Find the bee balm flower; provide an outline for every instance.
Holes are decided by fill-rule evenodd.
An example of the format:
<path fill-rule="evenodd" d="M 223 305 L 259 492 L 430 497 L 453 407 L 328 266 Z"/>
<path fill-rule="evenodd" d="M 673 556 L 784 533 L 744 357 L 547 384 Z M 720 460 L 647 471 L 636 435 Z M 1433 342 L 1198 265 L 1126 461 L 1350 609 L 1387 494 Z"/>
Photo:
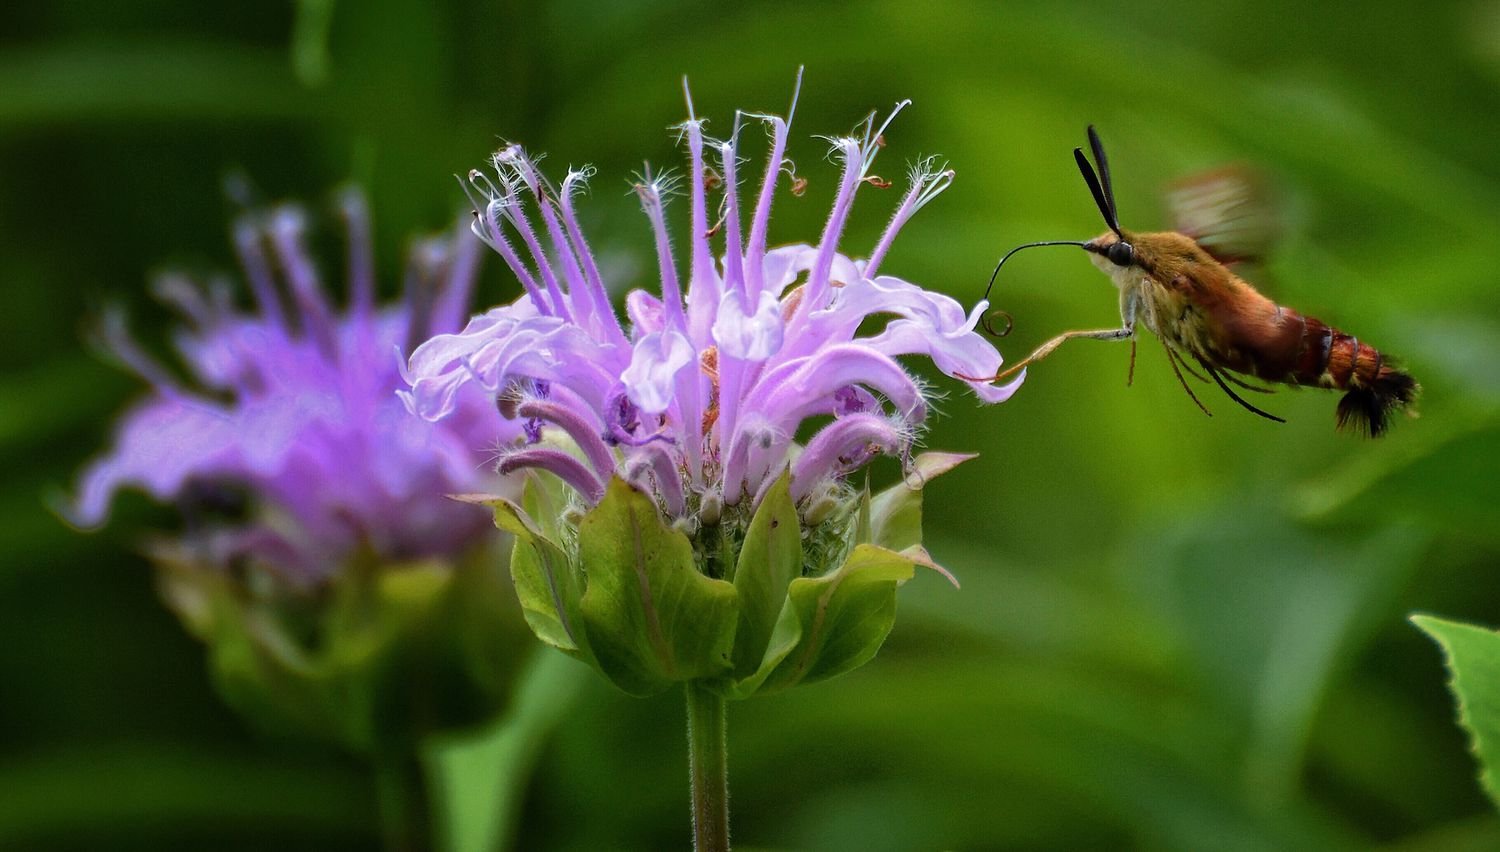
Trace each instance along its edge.
<path fill-rule="evenodd" d="M 350 192 L 340 202 L 349 237 L 347 306 L 331 301 L 305 248 L 305 215 L 293 206 L 243 217 L 233 228 L 234 242 L 254 297 L 254 310 L 239 310 L 225 281 L 203 288 L 180 276 L 163 278 L 157 292 L 180 309 L 189 323 L 174 339 L 191 382 L 180 380 L 133 344 L 117 314 L 107 318 L 102 338 L 115 357 L 151 383 L 151 393 L 122 418 L 113 448 L 84 470 L 68 516 L 83 527 L 103 523 L 115 493 L 128 486 L 183 508 L 185 531 L 152 547 L 168 602 L 213 649 L 219 682 L 236 704 L 252 701 L 259 717 L 274 705 L 293 723 L 365 748 L 413 735 L 399 705 L 426 722 L 455 722 L 496 708 L 507 687 L 515 643 L 503 634 L 511 592 L 480 553 L 494 536 L 486 514 L 445 498 L 448 493 L 505 487 L 484 465 L 484 447 L 520 435 L 521 427 L 500 417 L 490 399 L 471 393 L 453 399 L 453 416 L 438 424 L 411 416 L 399 399 L 401 353 L 432 334 L 457 329 L 466 315 L 482 247 L 466 232 L 417 243 L 410 259 L 404 304 L 377 306 L 368 217 L 362 196 Z M 411 657 L 405 643 L 440 647 L 427 633 L 458 630 L 490 636 L 500 648 L 483 662 Z M 393 659 L 424 669 L 421 684 L 450 676 L 460 687 L 450 707 L 423 706 Z M 315 639 L 289 624 L 313 612 Z"/>
<path fill-rule="evenodd" d="M 512 566 L 532 628 L 548 642 L 594 663 L 628 692 L 648 693 L 681 681 L 704 681 L 735 697 L 839 673 L 868 660 L 891 627 L 894 587 L 927 560 L 912 522 L 921 482 L 956 462 L 953 456 L 909 457 L 929 413 L 927 394 L 897 358 L 923 356 L 948 376 L 993 376 L 1002 357 L 975 329 L 986 303 L 966 313 L 957 301 L 882 272 L 893 239 L 912 215 L 947 188 L 954 174 L 929 157 L 918 162 L 888 227 L 864 261 L 842 254 L 840 240 L 860 188 L 883 183 L 871 170 L 891 117 L 877 127 L 873 114 L 854 136 L 830 140 L 842 173 L 826 225 L 816 242 L 767 248 L 771 210 L 784 172 L 790 117 L 741 115 L 727 140 L 709 140 L 689 101 L 689 119 L 679 128 L 688 153 L 689 254 L 685 268 L 674 254 L 662 210 L 677 181 L 648 174 L 634 186 L 654 234 L 660 291 L 633 290 L 624 298 L 628 324 L 617 315 L 576 215 L 574 202 L 591 170 L 572 170 L 554 187 L 522 146 L 510 145 L 493 156 L 493 176 L 471 171 L 466 186 L 475 208 L 474 231 L 502 257 L 526 290 L 518 301 L 473 318 L 463 331 L 427 340 L 409 358 L 407 404 L 436 421 L 457 415 L 463 395 L 476 388 L 498 399 L 502 412 L 525 424 L 523 440 L 502 451 L 501 471 L 538 471 L 522 503 L 494 499 L 499 523 L 519 535 Z M 744 117 L 768 126 L 771 152 L 758 188 L 742 207 L 739 134 Z M 908 481 L 873 500 L 849 484 L 849 475 L 882 453 L 904 459 Z M 981 402 L 1001 403 L 1020 381 L 1002 386 L 965 382 Z M 888 317 L 880 331 L 861 336 L 866 319 Z M 709 193 L 721 189 L 712 224 Z"/>

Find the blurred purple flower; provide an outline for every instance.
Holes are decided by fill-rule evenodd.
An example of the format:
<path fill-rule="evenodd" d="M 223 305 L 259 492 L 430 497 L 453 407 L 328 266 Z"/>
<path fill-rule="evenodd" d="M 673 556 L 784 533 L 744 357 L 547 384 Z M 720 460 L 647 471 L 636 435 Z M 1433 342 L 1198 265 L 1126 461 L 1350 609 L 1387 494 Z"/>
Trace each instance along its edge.
<path fill-rule="evenodd" d="M 479 262 L 479 244 L 464 231 L 416 243 L 409 261 L 403 304 L 377 307 L 369 222 L 364 197 L 350 190 L 339 201 L 348 236 L 348 305 L 341 310 L 332 303 L 305 248 L 306 216 L 295 206 L 242 217 L 232 229 L 235 247 L 254 296 L 254 311 L 237 310 L 228 284 L 220 279 L 206 289 L 178 275 L 162 278 L 156 291 L 188 320 L 174 340 L 192 382 L 182 382 L 133 343 L 118 312 L 106 315 L 101 334 L 106 349 L 152 385 L 149 396 L 124 415 L 111 450 L 84 469 L 67 516 L 82 527 L 102 524 L 117 491 L 128 486 L 182 505 L 189 524 L 188 541 L 210 565 L 248 556 L 272 568 L 288 582 L 307 585 L 326 579 L 357 552 L 386 562 L 460 555 L 493 529 L 486 514 L 447 499 L 446 494 L 499 487 L 484 463 L 484 448 L 516 437 L 522 428 L 500 417 L 491 398 L 475 392 L 457 393 L 449 402 L 453 416 L 438 424 L 411 416 L 397 396 L 402 358 L 417 341 L 459 327 L 468 309 Z M 195 530 L 194 516 L 233 493 L 248 497 L 247 518 Z"/>
<path fill-rule="evenodd" d="M 593 170 L 570 170 L 558 188 L 547 182 L 523 147 L 511 144 L 493 156 L 494 178 L 473 170 L 465 186 L 475 207 L 474 231 L 506 261 L 526 291 L 517 301 L 477 316 L 458 334 L 441 334 L 418 347 L 409 360 L 407 404 L 427 419 L 441 421 L 460 412 L 463 395 L 472 389 L 532 406 L 512 413 L 563 428 L 582 451 L 577 455 L 530 441 L 507 450 L 502 469 L 541 468 L 556 474 L 594 504 L 611 474 L 621 474 L 656 495 L 669 515 L 752 501 L 790 464 L 794 497 L 801 500 L 834 486 L 878 453 L 905 455 L 929 411 L 925 391 L 895 358 L 924 355 L 947 375 L 993 376 L 1001 355 L 974 329 L 987 304 L 966 313 L 957 301 L 878 271 L 896 235 L 915 212 L 949 187 L 954 173 L 927 157 L 911 167 L 909 188 L 868 260 L 852 260 L 837 250 L 857 191 L 866 184 L 886 185 L 870 172 L 887 127 L 905 101 L 878 127 L 873 113 L 852 136 L 828 140 L 844 172 L 819 243 L 766 248 L 771 210 L 779 179 L 786 172 L 800 195 L 800 184 L 785 153 L 794 100 L 788 117 L 740 113 L 727 140 L 709 140 L 688 101 L 689 118 L 679 129 L 689 156 L 690 256 L 683 285 L 664 221 L 663 204 L 679 181 L 649 172 L 634 186 L 654 230 L 661 296 L 635 289 L 626 296 L 629 332 L 610 306 L 607 288 L 579 225 L 573 202 Z M 772 150 L 744 233 L 741 222 L 738 138 L 744 118 L 768 126 Z M 993 404 L 1010 398 L 1020 378 L 1005 386 L 966 382 L 980 401 Z M 794 438 L 805 420 L 832 416 L 795 457 Z M 710 227 L 707 191 L 725 188 L 718 222 Z M 890 317 L 878 334 L 859 336 L 860 325 L 874 314 Z M 709 238 L 723 233 L 723 256 L 716 261 Z"/>

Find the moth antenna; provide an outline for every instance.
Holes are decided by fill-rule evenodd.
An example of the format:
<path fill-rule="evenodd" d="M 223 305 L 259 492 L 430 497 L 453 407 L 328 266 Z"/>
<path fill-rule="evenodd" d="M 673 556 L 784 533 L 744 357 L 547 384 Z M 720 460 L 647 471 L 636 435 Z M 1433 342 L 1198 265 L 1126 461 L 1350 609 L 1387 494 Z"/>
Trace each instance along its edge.
<path fill-rule="evenodd" d="M 1118 210 L 1115 196 L 1113 192 L 1111 175 L 1106 154 L 1101 140 L 1094 126 L 1089 124 L 1087 131 L 1094 159 L 1098 167 L 1099 177 L 1105 198 L 1108 204 L 1111 217 L 1118 223 Z"/>
<path fill-rule="evenodd" d="M 1199 363 L 1226 394 L 1244 408 L 1264 418 L 1280 423 L 1286 423 L 1285 419 L 1266 412 L 1247 402 L 1232 390 L 1221 377 L 1219 371 L 1200 357 L 1196 357 Z"/>
<path fill-rule="evenodd" d="M 1123 238 L 1116 218 L 1093 167 L 1081 148 L 1075 148 L 1074 153 L 1079 169 L 1087 184 L 1106 223 L 1112 231 Z"/>

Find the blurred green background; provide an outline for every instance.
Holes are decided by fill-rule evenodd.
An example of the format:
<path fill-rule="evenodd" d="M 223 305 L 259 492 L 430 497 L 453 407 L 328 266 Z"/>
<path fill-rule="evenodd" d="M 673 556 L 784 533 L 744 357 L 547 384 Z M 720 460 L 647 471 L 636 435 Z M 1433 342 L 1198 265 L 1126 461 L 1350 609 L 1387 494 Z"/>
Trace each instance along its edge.
<path fill-rule="evenodd" d="M 162 349 L 170 317 L 146 295 L 145 277 L 164 263 L 230 269 L 222 176 L 242 168 L 269 198 L 319 198 L 348 178 L 370 188 L 389 291 L 408 235 L 444 226 L 462 203 L 450 174 L 481 164 L 502 134 L 567 163 L 599 166 L 584 225 L 620 278 L 651 270 L 647 227 L 623 181 L 643 161 L 679 163 L 668 126 L 683 117 L 679 77 L 688 74 L 710 131 L 727 132 L 734 108 L 784 110 L 797 65 L 808 65 L 791 151 L 810 190 L 779 198 L 772 241 L 815 239 L 835 178 L 814 135 L 844 133 L 868 111 L 910 97 L 875 171 L 895 178 L 917 154 L 942 153 L 959 173 L 953 188 L 909 225 L 884 269 L 972 303 L 998 253 L 1025 240 L 1086 238 L 1103 229 L 1069 154 L 1093 121 L 1109 143 L 1123 224 L 1140 230 L 1165 225 L 1159 190 L 1171 178 L 1228 161 L 1252 162 L 1277 178 L 1289 205 L 1289 229 L 1263 288 L 1400 356 L 1426 387 L 1420 417 L 1375 443 L 1333 433 L 1334 394 L 1288 391 L 1264 403 L 1290 423 L 1269 424 L 1209 392 L 1210 420 L 1183 397 L 1159 347 L 1144 338 L 1133 387 L 1125 387 L 1126 348 L 1076 342 L 1037 368 L 1011 403 L 982 411 L 952 385 L 929 445 L 984 454 L 929 489 L 929 549 L 962 577 L 961 592 L 928 575 L 906 588 L 893 638 L 873 664 L 838 680 L 730 708 L 734 834 L 745 847 L 785 849 L 1500 849 L 1500 822 L 1478 789 L 1436 648 L 1404 620 L 1418 610 L 1500 624 L 1500 300 L 1494 257 L 1500 216 L 1500 3 L 1136 2 L 751 4 L 477 3 L 371 0 L 272 5 L 76 0 L 0 8 L 0 848 L 370 848 L 377 843 L 374 790 L 359 764 L 328 749 L 254 735 L 212 695 L 199 649 L 155 599 L 137 536 L 171 517 L 137 496 L 124 499 L 106 533 L 77 536 L 45 509 L 107 438 L 112 417 L 140 388 L 87 351 L 81 332 L 103 304 L 123 302 L 152 347 Z M 684 849 L 688 838 L 681 696 L 633 701 L 591 677 L 539 760 L 516 849 Z M 1114 323 L 1114 290 L 1079 254 L 1061 250 L 1018 257 L 996 297 L 1017 319 L 1003 350 L 1013 359 L 1058 330 Z M 898 196 L 865 189 L 845 250 L 867 253 Z M 484 298 L 498 302 L 516 288 L 492 263 Z"/>

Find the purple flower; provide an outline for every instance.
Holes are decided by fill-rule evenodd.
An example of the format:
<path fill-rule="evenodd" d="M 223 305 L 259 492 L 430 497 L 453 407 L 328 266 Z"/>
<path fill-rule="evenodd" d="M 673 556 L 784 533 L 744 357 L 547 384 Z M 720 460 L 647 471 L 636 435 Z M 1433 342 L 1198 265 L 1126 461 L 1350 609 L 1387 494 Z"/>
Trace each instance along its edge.
<path fill-rule="evenodd" d="M 306 217 L 293 206 L 245 216 L 234 225 L 233 240 L 254 297 L 253 311 L 239 310 L 225 281 L 201 287 L 180 276 L 162 279 L 157 293 L 180 309 L 188 323 L 174 338 L 190 381 L 180 380 L 133 344 L 118 313 L 106 317 L 102 337 L 110 352 L 151 384 L 149 396 L 124 415 L 112 449 L 83 471 L 68 516 L 82 527 L 102 524 L 117 491 L 128 486 L 182 505 L 190 523 L 185 540 L 198 560 L 221 565 L 240 558 L 254 559 L 294 586 L 324 581 L 357 554 L 387 562 L 456 557 L 485 537 L 490 525 L 484 513 L 445 498 L 450 493 L 497 489 L 496 474 L 485 469 L 484 449 L 522 433 L 521 424 L 500 418 L 491 397 L 463 388 L 446 401 L 450 417 L 437 423 L 410 416 L 397 394 L 404 355 L 416 342 L 457 328 L 466 314 L 480 258 L 479 244 L 463 232 L 417 243 L 408 264 L 404 303 L 377 307 L 368 215 L 362 195 L 348 191 L 339 201 L 349 240 L 347 306 L 332 303 L 305 248 Z M 205 526 L 193 521 L 226 492 L 248 496 L 245 517 Z"/>
<path fill-rule="evenodd" d="M 591 170 L 570 170 L 558 187 L 547 181 L 523 147 L 510 144 L 492 157 L 494 177 L 471 171 L 466 188 L 475 207 L 474 232 L 502 257 L 526 290 L 519 300 L 476 317 L 460 333 L 439 335 L 418 347 L 408 362 L 408 405 L 426 419 L 442 422 L 460 412 L 464 394 L 475 389 L 491 397 L 518 394 L 556 412 L 537 416 L 567 432 L 579 452 L 537 443 L 538 434 L 504 452 L 503 469 L 539 468 L 557 474 L 591 505 L 598 501 L 610 476 L 622 475 L 656 496 L 668 515 L 709 514 L 747 502 L 751 504 L 789 467 L 798 501 L 841 487 L 845 477 L 879 453 L 906 456 L 928 413 L 928 394 L 897 358 L 923 355 L 948 376 L 993 376 L 1002 357 L 974 328 L 988 305 L 967 312 L 954 299 L 880 272 L 893 240 L 909 218 L 948 187 L 955 174 L 932 158 L 921 159 L 910 169 L 909 186 L 868 260 L 852 260 L 839 247 L 857 193 L 868 184 L 885 185 L 871 170 L 887 128 L 904 101 L 878 126 L 873 113 L 852 136 L 830 139 L 831 154 L 844 168 L 826 225 L 817 243 L 767 248 L 772 206 L 784 173 L 801 194 L 786 148 L 795 99 L 788 117 L 740 113 L 726 140 L 709 139 L 688 101 L 689 119 L 678 128 L 689 158 L 685 182 L 691 208 L 687 266 L 680 267 L 664 221 L 663 204 L 680 181 L 648 172 L 634 187 L 654 231 L 661 295 L 635 290 L 625 297 L 628 326 L 617 316 L 573 205 Z M 740 135 L 747 121 L 769 129 L 770 154 L 758 189 L 742 208 Z M 998 403 L 1010 397 L 1022 379 L 1004 386 L 966 382 L 981 402 Z M 794 442 L 809 420 L 822 424 L 800 451 Z M 859 331 L 873 315 L 887 318 L 882 329 L 862 337 Z M 538 382 L 550 389 L 545 395 L 528 390 Z M 710 192 L 724 190 L 711 206 Z"/>

